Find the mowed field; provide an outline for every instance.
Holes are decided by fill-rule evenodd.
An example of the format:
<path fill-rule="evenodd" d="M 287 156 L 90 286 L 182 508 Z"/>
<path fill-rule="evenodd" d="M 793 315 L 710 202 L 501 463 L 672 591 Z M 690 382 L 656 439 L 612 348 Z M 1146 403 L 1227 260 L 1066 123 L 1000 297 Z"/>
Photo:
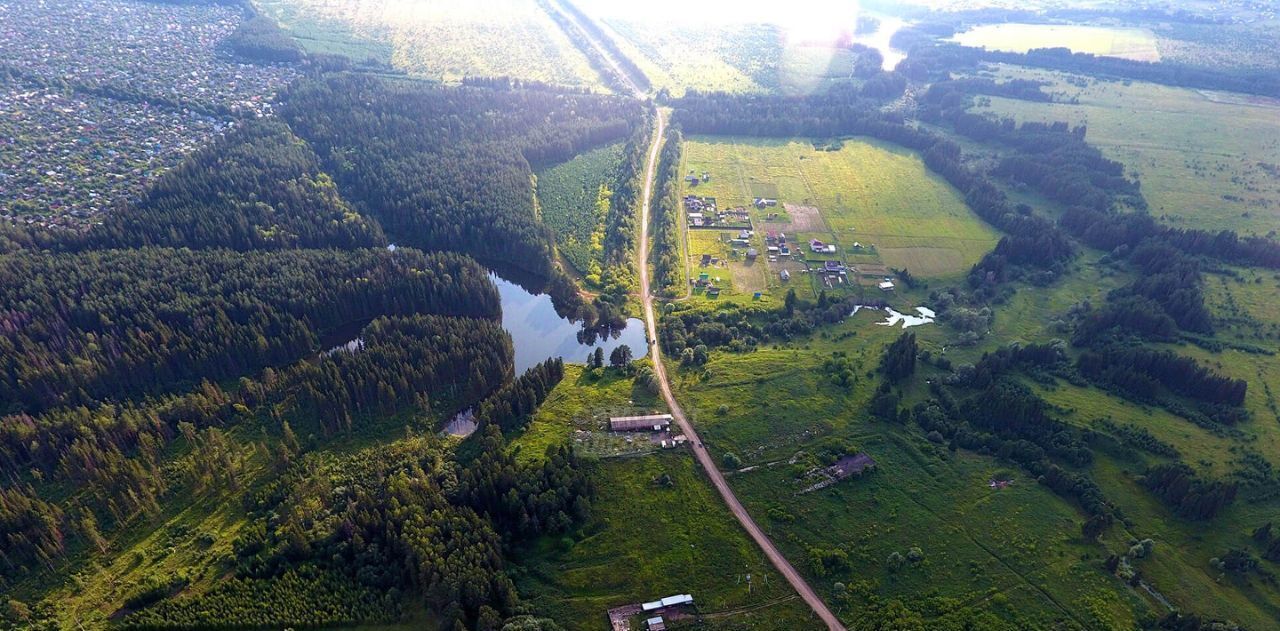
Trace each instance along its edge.
<path fill-rule="evenodd" d="M 681 174 L 707 172 L 711 179 L 694 187 L 685 182 L 681 193 L 716 198 L 720 210 L 746 205 L 750 210 L 756 232 L 751 245 L 764 252 L 764 234 L 767 229 L 786 233 L 794 251 L 791 282 L 804 288 L 809 281 L 797 275 L 798 261 L 811 256 L 807 243 L 812 237 L 837 246 L 837 254 L 819 256 L 851 264 L 906 269 L 920 278 L 958 277 L 994 247 L 998 234 L 971 212 L 957 191 L 927 171 L 919 155 L 895 146 L 865 139 L 848 139 L 838 151 L 818 151 L 809 140 L 691 136 L 685 140 Z M 730 259 L 728 267 L 734 285 L 745 291 L 775 290 L 783 286 L 779 278 L 783 262 L 770 262 L 763 256 L 752 266 Z M 737 231 L 691 229 L 689 253 L 696 277 L 700 255 L 724 256 L 728 249 L 720 235 Z M 758 210 L 751 205 L 756 196 L 778 199 L 778 206 Z"/>
<path fill-rule="evenodd" d="M 1022 53 L 1038 48 L 1064 47 L 1076 52 L 1144 61 L 1160 61 L 1156 35 L 1147 29 L 1100 26 L 1046 24 L 1002 23 L 978 26 L 954 36 L 951 40 L 966 46 L 983 47 L 994 50 Z"/>
<path fill-rule="evenodd" d="M 1213 230 L 1233 229 L 1243 233 L 1264 235 L 1280 227 L 1280 102 L 1235 95 L 1208 93 L 1138 82 L 1124 83 L 1075 78 L 1069 75 L 1010 66 L 996 66 L 996 76 L 1001 79 L 1023 78 L 1049 82 L 1044 91 L 1054 93 L 1062 103 L 1037 103 L 992 97 L 974 110 L 1033 121 L 1065 121 L 1088 126 L 1087 141 L 1126 166 L 1130 173 L 1139 177 L 1152 214 L 1175 226 Z"/>
<path fill-rule="evenodd" d="M 507 76 L 575 86 L 599 86 L 602 81 L 590 64 L 536 0 L 474 0 L 467 2 L 444 0 L 262 0 L 257 4 L 311 51 L 348 53 L 359 62 L 371 55 L 413 75 L 454 82 L 468 76 Z"/>

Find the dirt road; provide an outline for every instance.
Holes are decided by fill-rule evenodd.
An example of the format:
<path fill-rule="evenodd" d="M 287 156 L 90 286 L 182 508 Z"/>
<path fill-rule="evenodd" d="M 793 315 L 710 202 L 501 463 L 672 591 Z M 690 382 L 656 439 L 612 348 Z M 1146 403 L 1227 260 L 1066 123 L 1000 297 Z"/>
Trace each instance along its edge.
<path fill-rule="evenodd" d="M 676 400 L 662 361 L 656 331 L 656 322 L 648 267 L 649 219 L 658 158 L 665 127 L 665 119 L 662 111 L 657 109 L 655 137 L 648 156 L 641 206 L 641 238 L 637 249 L 641 296 L 650 355 L 663 397 L 673 417 L 689 441 L 694 454 L 716 489 L 733 514 L 771 562 L 826 625 L 832 631 L 844 631 L 844 626 L 767 537 L 738 500 Z"/>

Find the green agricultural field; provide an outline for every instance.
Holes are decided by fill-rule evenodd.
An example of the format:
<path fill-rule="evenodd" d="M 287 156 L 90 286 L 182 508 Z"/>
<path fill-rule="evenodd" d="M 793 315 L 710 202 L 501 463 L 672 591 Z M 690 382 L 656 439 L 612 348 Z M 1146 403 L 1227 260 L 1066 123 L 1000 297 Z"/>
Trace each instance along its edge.
<path fill-rule="evenodd" d="M 752 267 L 745 265 L 741 247 L 736 259 L 716 241 L 725 232 L 736 238 L 736 230 L 691 229 L 689 254 L 696 277 L 702 254 L 724 255 L 738 294 L 767 290 L 775 293 L 790 285 L 803 295 L 825 288 L 813 275 L 801 274 L 806 257 L 818 265 L 832 257 L 878 275 L 886 268 L 906 269 L 921 278 L 954 278 L 968 269 L 995 245 L 997 234 L 971 212 L 957 191 L 926 170 L 919 155 L 888 144 L 862 139 L 845 140 L 838 151 L 819 151 L 808 141 L 797 139 L 767 139 L 694 136 L 686 139 L 681 174 L 708 172 L 711 180 L 694 186 L 683 182 L 681 195 L 715 197 L 720 210 L 741 206 L 749 207 L 756 233 L 750 241 L 762 254 Z M 793 252 L 792 260 L 767 261 L 763 234 L 770 230 L 787 233 Z M 813 255 L 806 244 L 811 237 L 838 246 L 836 255 Z M 777 198 L 779 206 L 757 209 L 751 206 L 756 197 Z M 782 283 L 780 270 L 789 269 L 792 281 Z"/>
<path fill-rule="evenodd" d="M 1276 229 L 1280 211 L 1280 102 L 1133 82 L 1128 84 L 1075 77 L 1066 74 L 998 65 L 997 77 L 1035 79 L 1051 83 L 1045 90 L 1055 94 L 1059 103 L 1036 103 L 1000 98 L 984 98 L 976 111 L 1035 121 L 1069 121 L 1072 125 L 1087 124 L 1087 142 L 1100 148 L 1106 156 L 1124 163 L 1131 174 L 1139 176 L 1152 214 L 1175 226 L 1213 230 L 1230 229 L 1262 236 Z"/>
<path fill-rule="evenodd" d="M 1037 48 L 1064 47 L 1076 52 L 1153 62 L 1161 59 L 1155 35 L 1149 29 L 1079 25 L 1008 23 L 980 25 L 955 36 L 951 39 L 965 46 L 984 47 L 989 49 L 1021 53 Z"/>
<path fill-rule="evenodd" d="M 590 283 L 598 283 L 603 263 L 603 248 L 604 232 L 611 194 L 608 188 L 622 160 L 622 143 L 617 143 L 578 155 L 568 162 L 547 169 L 537 174 L 537 197 L 542 219 L 555 233 L 558 250 L 578 272 L 585 275 Z"/>
<path fill-rule="evenodd" d="M 257 5 L 298 39 L 309 51 L 346 53 L 361 61 L 370 56 L 414 75 L 451 82 L 470 76 L 506 76 L 567 85 L 593 87 L 601 84 L 600 76 L 536 0 L 481 0 L 463 3 L 446 0 L 425 0 L 413 3 L 390 0 L 261 0 Z"/>

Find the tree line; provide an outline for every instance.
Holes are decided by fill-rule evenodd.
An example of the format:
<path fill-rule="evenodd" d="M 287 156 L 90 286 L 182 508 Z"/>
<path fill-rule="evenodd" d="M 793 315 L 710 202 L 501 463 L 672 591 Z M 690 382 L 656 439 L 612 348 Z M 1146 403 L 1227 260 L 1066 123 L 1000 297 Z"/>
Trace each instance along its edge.
<path fill-rule="evenodd" d="M 665 296 L 673 297 L 679 293 L 679 285 L 683 276 L 683 264 L 679 244 L 681 236 L 681 201 L 679 196 L 680 168 L 683 139 L 680 127 L 674 124 L 668 127 L 662 140 L 663 145 L 660 153 L 654 190 L 653 242 L 652 259 L 656 289 Z"/>
<path fill-rule="evenodd" d="M 541 462 L 517 463 L 495 423 L 484 431 L 481 456 L 464 465 L 454 461 L 434 437 L 415 437 L 345 456 L 317 453 L 300 460 L 278 479 L 256 493 L 250 503 L 253 518 L 235 543 L 235 581 L 195 597 L 171 599 L 125 618 L 126 625 L 152 628 L 177 624 L 196 627 L 239 626 L 264 615 L 257 596 L 233 587 L 250 581 L 274 596 L 276 581 L 300 572 L 340 576 L 349 589 L 335 593 L 332 607 L 349 607 L 349 592 L 387 594 L 392 601 L 402 596 L 424 603 L 441 622 L 441 629 L 498 629 L 519 614 L 520 598 L 508 572 L 512 547 L 527 538 L 564 531 L 590 518 L 590 504 L 596 493 L 586 466 L 568 446 L 552 446 Z M 386 611 L 373 610 L 374 619 L 351 616 L 361 622 L 377 621 Z M 280 623 L 297 623 L 298 619 L 280 617 Z M 210 603 L 226 603 L 224 610 L 215 609 Z"/>

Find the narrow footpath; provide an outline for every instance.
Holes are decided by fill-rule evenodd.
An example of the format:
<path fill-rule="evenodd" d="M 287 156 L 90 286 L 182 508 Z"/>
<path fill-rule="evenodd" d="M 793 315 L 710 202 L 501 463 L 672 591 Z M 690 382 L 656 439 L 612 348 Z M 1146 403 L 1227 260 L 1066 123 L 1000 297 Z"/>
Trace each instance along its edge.
<path fill-rule="evenodd" d="M 733 514 L 775 567 L 831 631 L 844 631 L 845 627 L 776 547 L 748 513 L 736 497 L 675 398 L 662 359 L 656 331 L 656 322 L 648 264 L 650 212 L 658 159 L 666 125 L 664 113 L 655 107 L 656 130 L 647 161 L 641 206 L 641 232 L 637 253 L 641 296 L 649 350 L 662 395 L 674 419 L 688 440 L 695 456 L 716 489 Z"/>

